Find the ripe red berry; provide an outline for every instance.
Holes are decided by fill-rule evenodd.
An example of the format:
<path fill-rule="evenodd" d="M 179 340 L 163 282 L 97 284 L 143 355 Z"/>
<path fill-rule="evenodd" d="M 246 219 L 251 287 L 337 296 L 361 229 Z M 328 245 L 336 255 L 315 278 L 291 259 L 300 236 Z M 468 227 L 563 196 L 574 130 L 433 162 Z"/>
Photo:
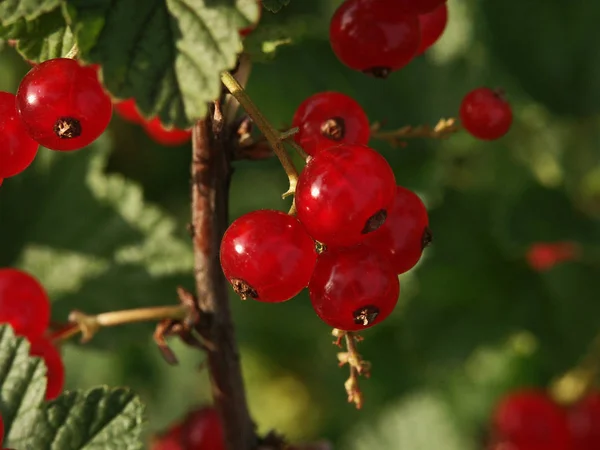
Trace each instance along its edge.
<path fill-rule="evenodd" d="M 494 140 L 500 138 L 508 132 L 512 123 L 512 112 L 510 104 L 504 99 L 501 93 L 485 87 L 481 87 L 469 92 L 462 101 L 459 114 L 463 127 L 472 135 L 477 138 L 484 140 Z"/>
<path fill-rule="evenodd" d="M 309 284 L 309 292 L 312 304 L 318 316 L 330 326 L 347 331 L 358 331 L 372 326 L 388 317 L 397 303 L 400 289 L 398 277 L 385 261 L 363 244 L 348 248 L 326 249 L 319 257 Z"/>
<path fill-rule="evenodd" d="M 578 260 L 580 253 L 580 247 L 574 242 L 564 241 L 566 242 L 542 243 L 543 242 L 532 244 L 529 248 L 526 254 L 527 261 L 532 269 L 540 272 L 549 270 L 558 264 L 564 262 Z"/>
<path fill-rule="evenodd" d="M 433 11 L 441 5 L 446 3 L 446 0 L 400 0 L 400 2 L 404 4 L 407 11 L 416 14 L 426 14 Z"/>
<path fill-rule="evenodd" d="M 296 111 L 292 123 L 292 127 L 299 127 L 299 132 L 293 136 L 295 140 L 309 155 L 314 155 L 317 150 L 342 143 L 367 145 L 370 135 L 370 126 L 368 118 L 359 104 L 349 96 L 336 92 L 322 92 L 309 97 L 302 102 Z"/>
<path fill-rule="evenodd" d="M 150 446 L 150 450 L 184 450 L 183 443 L 183 424 L 176 424 L 165 433 L 161 435 L 157 436 L 153 438 Z"/>
<path fill-rule="evenodd" d="M 39 337 L 30 341 L 30 355 L 42 358 L 47 368 L 46 379 L 47 377 L 46 400 L 52 400 L 58 397 L 63 390 L 65 378 L 65 371 L 61 356 L 58 350 L 49 340 L 44 337 Z"/>
<path fill-rule="evenodd" d="M 48 327 L 50 318 L 50 305 L 48 297 L 45 291 L 38 281 L 30 275 L 17 269 L 3 268 L 0 271 L 0 323 L 7 323 L 11 325 L 17 335 L 24 336 L 30 339 L 40 337 Z"/>
<path fill-rule="evenodd" d="M 572 441 L 571 450 L 585 450 L 600 449 L 600 393 L 592 393 L 577 404 L 569 411 L 569 424 Z"/>
<path fill-rule="evenodd" d="M 184 449 L 208 450 L 225 450 L 225 444 L 223 431 L 220 417 L 216 409 L 208 407 L 192 411 L 186 418 L 183 429 L 184 443 L 185 441 Z"/>
<path fill-rule="evenodd" d="M 143 125 L 146 132 L 155 142 L 167 146 L 176 146 L 181 145 L 187 142 L 191 139 L 191 130 L 182 130 L 174 128 L 165 128 L 161 123 L 159 118 L 156 117 L 147 122 L 143 122 Z"/>
<path fill-rule="evenodd" d="M 534 390 L 520 390 L 507 396 L 497 405 L 494 415 L 494 422 L 495 430 L 500 438 L 509 441 L 518 447 L 545 450 L 569 450 L 569 434 L 566 413 L 549 398 L 545 392 Z"/>
<path fill-rule="evenodd" d="M 223 237 L 220 253 L 222 267 L 225 275 L 238 294 L 244 299 L 249 297 L 262 302 L 282 302 L 290 299 L 307 286 L 313 271 L 317 256 L 314 242 L 297 219 L 282 212 L 271 210 L 258 210 L 244 215 L 233 222 Z"/>
<path fill-rule="evenodd" d="M 394 202 L 389 209 L 386 221 L 379 229 L 367 236 L 363 244 L 374 250 L 380 255 L 387 258 L 394 271 L 398 274 L 404 273 L 416 265 L 420 258 L 424 248 L 432 241 L 431 233 L 428 227 L 429 222 L 427 211 L 423 203 L 415 193 L 401 186 L 397 186 Z"/>
<path fill-rule="evenodd" d="M 42 63 L 32 69 L 22 80 L 17 93 L 17 110 L 30 136 L 40 144 L 53 150 L 68 151 L 80 149 L 90 144 L 100 136 L 107 127 L 112 115 L 112 101 L 104 91 L 97 74 L 97 66 L 81 66 L 77 61 L 66 58 L 56 58 Z"/>
<path fill-rule="evenodd" d="M 114 103 L 114 108 L 119 115 L 124 119 L 131 122 L 139 124 L 143 123 L 144 119 L 139 112 L 135 103 L 135 99 L 132 98 L 127 100 L 122 101 Z"/>
<path fill-rule="evenodd" d="M 318 151 L 309 161 L 300 175 L 296 190 L 297 217 L 304 225 L 309 234 L 316 240 L 328 246 L 346 246 L 355 244 L 365 239 L 368 233 L 374 231 L 384 223 L 396 192 L 396 187 L 394 173 L 384 157 L 369 147 L 359 145 L 343 144 Z"/>
<path fill-rule="evenodd" d="M 420 33 L 418 16 L 414 14 L 407 14 L 401 3 L 396 0 L 347 0 L 335 11 L 330 24 L 330 42 L 334 52 L 341 62 L 353 69 L 364 72 L 377 77 L 385 78 L 393 71 L 400 69 L 409 63 L 416 54 L 420 40 Z"/>
<path fill-rule="evenodd" d="M 421 54 L 433 45 L 441 36 L 446 28 L 448 17 L 448 11 L 446 3 L 443 3 L 433 10 L 431 12 L 419 15 L 420 28 L 421 32 L 421 39 L 419 48 L 416 54 Z"/>
<path fill-rule="evenodd" d="M 15 95 L 5 92 L 0 92 L 0 139 L 3 143 L 0 146 L 0 178 L 10 177 L 16 175 L 24 170 L 29 166 L 36 156 L 39 145 L 29 136 L 18 115 L 16 109 L 16 100 Z"/>

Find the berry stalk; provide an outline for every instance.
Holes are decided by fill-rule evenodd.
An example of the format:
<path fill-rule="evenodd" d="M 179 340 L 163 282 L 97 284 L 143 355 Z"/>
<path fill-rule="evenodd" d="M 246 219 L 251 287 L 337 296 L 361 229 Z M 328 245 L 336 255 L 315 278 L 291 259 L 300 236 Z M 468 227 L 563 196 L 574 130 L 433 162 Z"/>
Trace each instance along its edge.
<path fill-rule="evenodd" d="M 412 126 L 408 125 L 392 131 L 380 131 L 381 125 L 378 123 L 374 123 L 371 128 L 372 133 L 371 136 L 374 139 L 383 140 L 394 146 L 402 143 L 404 139 L 418 138 L 446 139 L 456 132 L 460 131 L 461 127 L 454 118 L 445 119 L 442 117 L 434 127 L 427 125 Z"/>
<path fill-rule="evenodd" d="M 288 190 L 283 194 L 283 198 L 293 195 L 296 188 L 298 177 L 298 172 L 291 159 L 284 147 L 283 141 L 287 136 L 282 136 L 268 121 L 246 93 L 233 75 L 227 71 L 221 72 L 221 80 L 230 93 L 241 105 L 263 134 L 273 149 L 280 161 L 288 177 L 290 186 Z"/>

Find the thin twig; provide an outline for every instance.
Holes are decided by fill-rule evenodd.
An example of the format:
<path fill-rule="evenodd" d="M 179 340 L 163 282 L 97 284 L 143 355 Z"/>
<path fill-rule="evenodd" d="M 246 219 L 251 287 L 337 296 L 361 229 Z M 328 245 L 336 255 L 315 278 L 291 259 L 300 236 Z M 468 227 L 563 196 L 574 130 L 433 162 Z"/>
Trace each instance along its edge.
<path fill-rule="evenodd" d="M 393 131 L 380 131 L 381 125 L 378 123 L 373 124 L 371 128 L 371 138 L 387 141 L 390 145 L 395 146 L 402 145 L 406 139 L 415 138 L 421 138 L 444 139 L 457 132 L 461 129 L 455 118 L 442 119 L 433 127 L 426 125 L 412 126 L 408 125 Z"/>
<path fill-rule="evenodd" d="M 289 179 L 289 189 L 281 196 L 285 198 L 294 194 L 298 178 L 298 173 L 290 157 L 284 147 L 280 133 L 270 124 L 246 93 L 240 84 L 232 74 L 227 71 L 221 72 L 221 81 L 229 91 L 233 95 L 263 134 L 271 146 L 278 157 Z"/>

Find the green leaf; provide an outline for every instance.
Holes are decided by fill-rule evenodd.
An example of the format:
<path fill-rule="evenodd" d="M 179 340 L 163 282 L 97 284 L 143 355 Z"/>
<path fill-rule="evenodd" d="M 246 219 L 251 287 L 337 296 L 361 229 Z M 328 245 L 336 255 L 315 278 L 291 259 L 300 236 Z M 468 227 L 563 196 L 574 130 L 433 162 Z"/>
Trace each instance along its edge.
<path fill-rule="evenodd" d="M 133 0 L 124 0 L 116 3 L 110 0 L 70 0 L 67 8 L 71 26 L 78 42 L 81 58 L 87 62 L 99 63 L 102 67 L 104 83 L 110 92 L 118 98 L 135 98 L 141 112 L 147 116 L 158 114 L 165 124 L 186 128 L 206 114 L 207 103 L 217 98 L 220 92 L 220 72 L 234 67 L 238 54 L 243 50 L 238 30 L 258 20 L 259 6 L 255 0 L 212 0 L 151 0 L 140 2 Z"/>
<path fill-rule="evenodd" d="M 66 23 L 60 8 L 56 8 L 50 12 L 42 15 L 33 20 L 29 21 L 22 19 L 7 27 L 0 26 L 0 36 L 9 39 L 14 39 L 18 40 L 17 49 L 22 56 L 29 61 L 38 62 L 66 55 L 75 43 L 74 38 L 69 28 Z"/>
<path fill-rule="evenodd" d="M 24 438 L 39 418 L 37 410 L 43 401 L 46 387 L 46 368 L 41 359 L 29 357 L 29 342 L 21 337 L 15 337 L 13 330 L 9 325 L 0 325 L 0 409 L 5 428 L 5 440 L 12 442 L 17 442 Z M 14 448 L 22 449 L 21 445 Z"/>
<path fill-rule="evenodd" d="M 456 450 L 469 450 L 475 448 L 475 444 L 458 432 L 447 407 L 438 396 L 430 393 L 416 393 L 405 399 L 381 414 L 381 417 L 376 424 L 366 423 L 360 425 L 348 436 L 346 448 L 355 450 L 386 449 L 429 450 L 433 449 Z"/>
<path fill-rule="evenodd" d="M 33 20 L 45 13 L 52 11 L 60 5 L 61 0 L 3 0 L 0 4 L 0 24 L 7 26 L 13 24 L 18 21 L 23 19 L 28 20 Z"/>
<path fill-rule="evenodd" d="M 44 408 L 34 428 L 27 437 L 20 441 L 9 440 L 8 444 L 20 449 L 79 450 L 105 449 L 118 450 L 133 450 L 143 448 L 141 437 L 144 419 L 144 406 L 140 401 L 129 389 L 100 387 L 92 389 L 84 393 L 78 392 L 67 392 Z"/>
<path fill-rule="evenodd" d="M 53 303 L 53 315 L 56 320 L 65 321 L 71 309 L 79 309 L 89 313 L 96 313 L 145 306 L 174 304 L 177 300 L 175 289 L 180 284 L 185 286 L 192 283 L 193 257 L 190 242 L 177 236 L 175 222 L 156 207 L 145 204 L 141 188 L 117 174 L 105 175 L 104 171 L 108 155 L 107 139 L 103 138 L 93 145 L 80 151 L 68 154 L 41 149 L 33 165 L 20 176 L 5 181 L 0 198 L 0 266 L 19 266 L 38 277 L 49 293 Z M 114 347 L 137 328 L 128 326 L 100 332 L 92 341 L 92 345 Z"/>
<path fill-rule="evenodd" d="M 264 8 L 274 13 L 278 12 L 280 10 L 285 6 L 289 5 L 290 1 L 291 0 L 263 0 L 262 3 Z"/>

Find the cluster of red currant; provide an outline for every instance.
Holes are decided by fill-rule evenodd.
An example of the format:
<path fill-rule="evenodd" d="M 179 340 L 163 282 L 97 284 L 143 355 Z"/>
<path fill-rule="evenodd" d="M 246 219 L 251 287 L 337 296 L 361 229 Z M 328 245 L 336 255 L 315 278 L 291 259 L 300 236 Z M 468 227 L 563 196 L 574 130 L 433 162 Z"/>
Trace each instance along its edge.
<path fill-rule="evenodd" d="M 156 437 L 152 443 L 151 450 L 225 450 L 222 426 L 218 412 L 213 407 L 206 407 L 191 411 L 181 422 L 175 424 L 164 434 Z"/>
<path fill-rule="evenodd" d="M 0 268 L 0 324 L 10 324 L 16 335 L 24 337 L 30 342 L 30 355 L 42 358 L 47 368 L 47 378 L 46 399 L 50 400 L 59 396 L 63 388 L 65 375 L 64 366 L 59 352 L 47 335 L 50 322 L 50 304 L 48 296 L 44 289 L 38 281 L 30 275 L 22 271 L 12 268 Z"/>
<path fill-rule="evenodd" d="M 600 449 L 600 393 L 592 393 L 574 405 L 565 409 L 558 405 L 543 391 L 532 389 L 525 389 L 510 394 L 500 401 L 495 410 L 493 417 L 492 443 L 489 450 L 595 450 Z"/>
<path fill-rule="evenodd" d="M 396 185 L 394 173 L 385 159 L 374 150 L 366 146 L 369 139 L 369 122 L 362 108 L 352 99 L 340 93 L 326 92 L 312 96 L 302 103 L 294 115 L 293 125 L 300 128 L 294 139 L 310 155 L 297 183 L 295 194 L 296 218 L 279 211 L 261 210 L 252 212 L 235 220 L 225 234 L 221 245 L 221 263 L 226 276 L 240 296 L 264 302 L 281 302 L 291 299 L 307 286 L 312 303 L 319 317 L 332 327 L 348 331 L 364 329 L 386 318 L 397 303 L 399 292 L 398 274 L 408 271 L 419 261 L 423 249 L 431 240 L 426 209 L 419 197 L 408 189 Z"/>

